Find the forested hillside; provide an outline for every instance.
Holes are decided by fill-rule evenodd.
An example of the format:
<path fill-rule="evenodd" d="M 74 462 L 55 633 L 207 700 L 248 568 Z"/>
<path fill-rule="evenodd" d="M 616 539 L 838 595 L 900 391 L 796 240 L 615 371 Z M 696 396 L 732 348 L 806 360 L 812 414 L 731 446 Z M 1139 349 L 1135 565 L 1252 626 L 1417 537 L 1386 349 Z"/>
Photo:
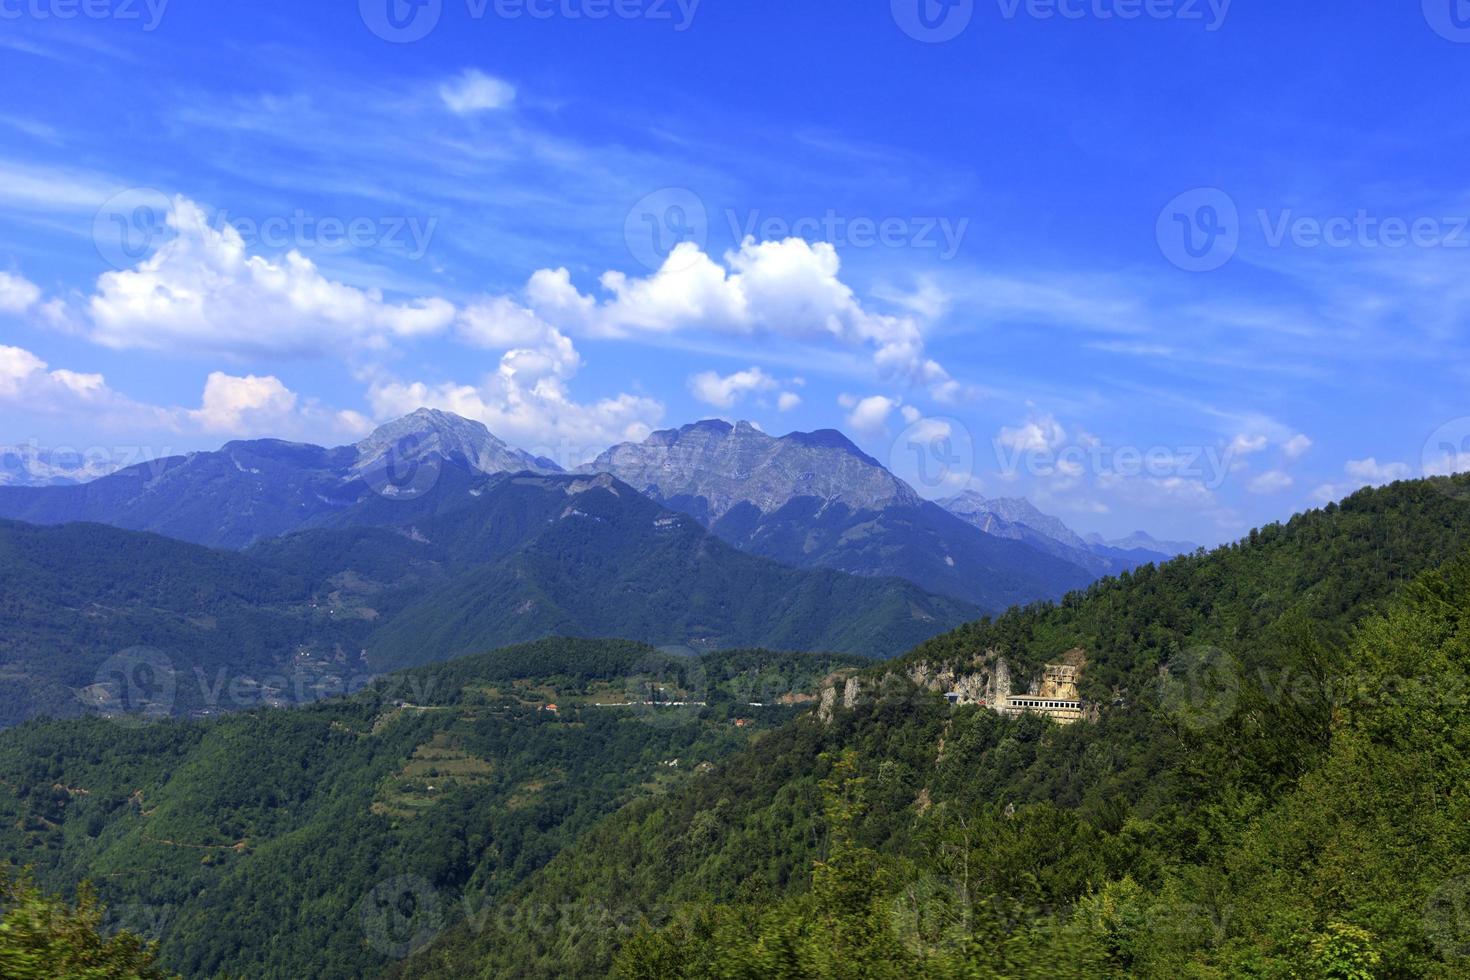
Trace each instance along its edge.
<path fill-rule="evenodd" d="M 0 735 L 0 855 L 34 867 L 42 885 L 59 890 L 89 878 L 115 914 L 113 923 L 162 942 L 162 965 L 187 976 L 366 977 L 433 938 L 449 922 L 497 917 L 497 899 L 607 814 L 630 800 L 661 797 L 800 710 L 790 698 L 851 659 L 747 651 L 688 658 L 667 656 L 643 645 L 613 641 L 545 641 L 392 676 L 356 696 L 299 710 L 265 710 L 208 721 L 139 725 L 97 720 L 31 722 Z"/>
<path fill-rule="evenodd" d="M 961 601 L 927 594 L 908 582 L 790 568 L 735 550 L 683 515 L 675 514 L 608 478 L 478 476 L 446 469 L 434 494 L 403 502 L 372 496 L 359 519 L 338 514 L 343 524 L 265 541 L 244 552 L 218 551 L 149 534 L 96 525 L 42 527 L 0 520 L 0 610 L 8 627 L 0 636 L 0 727 L 39 715 L 150 713 L 197 715 L 269 704 L 297 704 L 358 687 L 380 673 L 550 636 L 618 637 L 699 652 L 757 646 L 890 657 L 979 613 Z"/>
<path fill-rule="evenodd" d="M 847 976 L 858 962 L 872 975 L 1460 976 L 1468 964 L 1463 914 L 1470 721 L 1463 699 L 1470 651 L 1469 482 L 1461 479 L 1398 484 L 1257 532 L 1237 545 L 1102 583 L 1058 606 L 1017 610 L 926 643 L 900 663 L 872 669 L 852 707 L 802 718 L 669 798 L 641 800 L 617 813 L 511 893 L 512 909 L 596 900 L 645 923 L 645 931 L 559 929 L 527 935 L 457 929 L 403 965 L 402 975 L 603 975 L 617 966 L 626 976 Z M 1083 689 L 1098 717 L 1064 729 L 1036 716 L 1006 718 L 979 706 L 956 706 L 913 680 L 1003 654 L 1022 679 L 1073 647 L 1087 652 Z"/>

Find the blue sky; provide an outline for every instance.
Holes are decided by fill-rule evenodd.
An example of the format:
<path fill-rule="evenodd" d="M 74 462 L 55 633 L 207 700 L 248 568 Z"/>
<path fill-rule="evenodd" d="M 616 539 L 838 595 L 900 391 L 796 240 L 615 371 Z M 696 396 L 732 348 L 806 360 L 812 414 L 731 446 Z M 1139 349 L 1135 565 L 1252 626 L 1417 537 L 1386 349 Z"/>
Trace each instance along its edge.
<path fill-rule="evenodd" d="M 1470 466 L 1465 328 L 1470 312 L 1470 98 L 1470 6 L 1457 0 L 1355 5 L 1211 0 L 905 0 L 857 4 L 708 0 L 378 0 L 230 5 L 168 0 L 0 0 L 0 443 L 158 454 L 266 434 L 336 444 L 423 402 L 481 418 L 508 441 L 577 462 L 609 443 L 701 417 L 749 418 L 771 432 L 836 426 L 933 496 L 968 485 L 990 496 L 1025 495 L 1080 529 L 1120 535 L 1136 528 L 1212 543 L 1373 482 Z"/>

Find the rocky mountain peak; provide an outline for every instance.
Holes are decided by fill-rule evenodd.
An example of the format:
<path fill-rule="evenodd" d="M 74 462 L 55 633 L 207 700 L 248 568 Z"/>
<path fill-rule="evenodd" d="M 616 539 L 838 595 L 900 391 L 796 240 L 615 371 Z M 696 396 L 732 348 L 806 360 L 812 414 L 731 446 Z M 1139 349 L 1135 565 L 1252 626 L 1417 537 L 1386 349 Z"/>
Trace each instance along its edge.
<path fill-rule="evenodd" d="M 827 502 L 844 504 L 855 510 L 876 510 L 897 503 L 918 504 L 918 494 L 838 432 L 830 430 L 773 437 L 751 423 L 708 420 L 654 433 L 642 442 L 616 445 L 580 470 L 584 472 L 607 472 L 660 500 L 703 500 L 702 512 L 713 522 L 740 504 L 751 504 L 764 513 L 771 513 L 798 497 L 814 497 Z"/>
<path fill-rule="evenodd" d="M 490 473 L 530 471 L 540 473 L 558 472 L 560 468 L 550 461 L 535 457 L 506 443 L 494 435 L 483 423 L 437 409 L 422 408 L 382 425 L 355 446 L 359 454 L 353 469 L 360 472 L 389 462 L 402 463 L 431 454 L 463 464 L 476 471 Z"/>

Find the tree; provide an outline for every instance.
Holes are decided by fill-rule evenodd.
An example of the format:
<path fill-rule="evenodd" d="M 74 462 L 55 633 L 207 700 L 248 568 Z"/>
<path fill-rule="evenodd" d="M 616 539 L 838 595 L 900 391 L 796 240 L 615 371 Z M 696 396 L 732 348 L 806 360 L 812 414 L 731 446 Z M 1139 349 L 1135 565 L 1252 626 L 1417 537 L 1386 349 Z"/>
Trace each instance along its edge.
<path fill-rule="evenodd" d="M 0 908 L 5 909 L 0 924 L 0 975 L 10 980 L 50 980 L 60 976 L 76 980 L 170 980 L 171 976 L 156 966 L 157 946 L 124 931 L 106 938 L 100 929 L 106 908 L 100 905 L 91 886 L 85 883 L 78 888 L 78 901 L 74 908 L 58 897 L 42 894 L 28 871 L 16 876 L 0 868 Z"/>

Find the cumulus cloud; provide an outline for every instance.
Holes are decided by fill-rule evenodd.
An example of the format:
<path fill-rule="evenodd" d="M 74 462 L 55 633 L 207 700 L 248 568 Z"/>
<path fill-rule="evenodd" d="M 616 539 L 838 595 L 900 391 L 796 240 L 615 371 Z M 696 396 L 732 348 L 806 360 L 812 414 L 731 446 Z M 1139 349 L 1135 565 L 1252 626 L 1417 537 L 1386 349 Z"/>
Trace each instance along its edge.
<path fill-rule="evenodd" d="M 39 301 L 42 292 L 37 286 L 19 275 L 0 272 L 0 313 L 17 314 L 24 313 Z"/>
<path fill-rule="evenodd" d="M 1301 458 L 1309 451 L 1313 444 L 1312 440 L 1304 434 L 1298 434 L 1283 442 L 1282 450 L 1288 460 L 1295 460 Z"/>
<path fill-rule="evenodd" d="M 14 410 L 46 415 L 70 415 L 113 426 L 155 427 L 169 424 L 169 413 L 164 410 L 134 402 L 110 388 L 102 375 L 51 368 L 46 362 L 29 351 L 17 347 L 0 345 L 0 403 Z"/>
<path fill-rule="evenodd" d="M 678 245 L 657 272 L 639 279 L 611 270 L 599 280 L 606 295 L 602 300 L 578 292 L 565 269 L 539 271 L 526 289 L 534 309 L 552 322 L 597 336 L 613 338 L 700 330 L 739 335 L 777 335 L 805 341 L 825 341 L 869 350 L 880 375 L 929 386 L 937 397 L 956 397 L 961 388 L 936 361 L 926 356 L 922 330 L 916 317 L 881 314 L 865 308 L 840 277 L 840 261 L 833 245 L 796 239 L 760 242 L 749 237 L 719 263 L 690 241 Z"/>
<path fill-rule="evenodd" d="M 1367 484 L 1378 485 L 1408 478 L 1410 471 L 1409 465 L 1401 462 L 1379 463 L 1373 456 L 1363 460 L 1349 461 L 1345 467 L 1346 474 Z"/>
<path fill-rule="evenodd" d="M 1022 425 L 1014 427 L 1002 427 L 997 438 L 999 445 L 1016 453 L 1038 452 L 1043 453 L 1053 452 L 1066 444 L 1067 434 L 1063 426 L 1051 415 L 1043 415 L 1032 418 Z"/>
<path fill-rule="evenodd" d="M 322 406 L 312 399 L 303 399 L 274 376 L 232 376 L 216 370 L 207 377 L 200 408 L 181 413 L 195 428 L 206 433 L 234 436 L 262 436 L 310 438 L 330 442 L 339 439 L 354 439 L 367 434 L 373 426 L 365 416 L 350 410 L 336 411 Z"/>
<path fill-rule="evenodd" d="M 476 69 L 465 71 L 455 78 L 442 84 L 439 88 L 439 94 L 446 107 L 456 114 L 465 115 L 505 108 L 515 100 L 516 88 L 502 79 L 496 78 Z"/>
<path fill-rule="evenodd" d="M 778 381 L 759 368 L 752 368 L 721 377 L 716 371 L 702 372 L 690 378 L 689 384 L 691 392 L 699 401 L 721 408 L 732 408 L 746 395 L 776 389 Z"/>
<path fill-rule="evenodd" d="M 1364 487 L 1375 487 L 1408 478 L 1411 472 L 1408 464 L 1400 462 L 1380 463 L 1375 457 L 1348 461 L 1343 468 L 1348 479 L 1344 482 L 1323 484 L 1313 491 L 1313 497 L 1320 502 L 1325 503 L 1341 499 Z"/>
<path fill-rule="evenodd" d="M 1295 480 L 1288 474 L 1279 470 L 1272 470 L 1260 474 L 1251 480 L 1247 488 L 1251 493 L 1260 494 L 1272 494 L 1281 492 L 1293 486 Z"/>
<path fill-rule="evenodd" d="M 1441 476 L 1448 476 L 1461 473 L 1470 472 L 1470 438 L 1466 438 L 1458 445 L 1448 441 L 1440 444 L 1434 452 L 1426 452 L 1423 468 L 1425 477 Z"/>
<path fill-rule="evenodd" d="M 890 415 L 898 406 L 897 400 L 881 395 L 875 395 L 851 401 L 851 410 L 847 417 L 847 422 L 850 427 L 861 433 L 870 435 L 882 432 Z"/>
<path fill-rule="evenodd" d="M 644 440 L 663 416 L 664 406 L 655 399 L 625 393 L 586 404 L 575 402 L 559 379 L 544 378 L 528 386 L 518 375 L 516 360 L 508 357 L 497 372 L 486 375 L 479 384 L 406 382 L 391 380 L 374 383 L 368 394 L 374 413 L 381 418 L 400 416 L 421 407 L 438 408 L 480 421 L 505 440 L 570 467 L 585 462 L 612 442 Z"/>
<path fill-rule="evenodd" d="M 361 436 L 371 426 L 359 413 L 331 411 L 290 391 L 276 377 L 233 377 L 221 372 L 211 373 L 206 380 L 199 408 L 165 407 L 137 401 L 111 388 L 103 375 L 52 368 L 35 354 L 20 348 L 0 345 L 0 404 L 18 412 L 74 418 L 90 427 L 98 426 L 129 430 L 308 438 L 323 441 Z"/>
<path fill-rule="evenodd" d="M 1232 441 L 1229 447 L 1229 451 L 1232 456 L 1243 456 L 1257 453 L 1265 449 L 1268 444 L 1268 439 L 1265 435 L 1238 434 Z"/>
<path fill-rule="evenodd" d="M 780 411 L 785 412 L 793 410 L 802 404 L 802 400 L 801 396 L 793 392 L 783 392 L 779 395 L 777 406 Z"/>
<path fill-rule="evenodd" d="M 403 304 L 387 303 L 379 290 L 355 288 L 326 278 L 310 260 L 293 250 L 278 262 L 248 254 L 241 235 L 231 226 L 211 227 L 200 205 L 177 196 L 166 222 L 175 235 L 133 269 L 103 274 L 88 304 L 92 340 L 112 348 L 187 349 L 263 355 L 308 354 L 356 348 L 383 349 L 391 339 L 435 333 L 449 326 L 455 315 L 454 305 L 440 298 L 427 298 Z"/>

